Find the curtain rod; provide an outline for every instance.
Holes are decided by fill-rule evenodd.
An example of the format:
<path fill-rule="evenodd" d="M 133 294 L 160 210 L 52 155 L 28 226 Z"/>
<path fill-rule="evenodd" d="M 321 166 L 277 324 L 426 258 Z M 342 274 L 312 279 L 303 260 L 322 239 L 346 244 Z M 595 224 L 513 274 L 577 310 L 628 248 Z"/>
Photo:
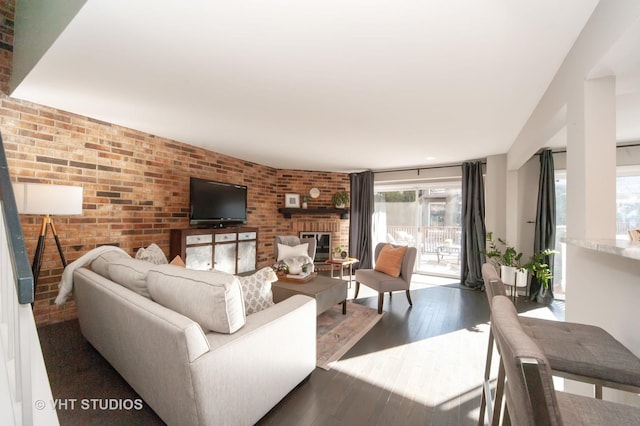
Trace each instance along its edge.
<path fill-rule="evenodd" d="M 416 171 L 419 176 L 420 170 L 428 170 L 446 168 L 457 167 L 461 167 L 463 163 L 456 163 L 452 164 L 433 166 L 418 167 L 402 169 L 393 169 L 387 170 L 373 171 L 374 174 L 387 173 L 401 172 L 406 171 Z M 478 160 L 481 164 L 486 165 L 486 160 Z"/>
<path fill-rule="evenodd" d="M 564 148 L 554 149 L 549 148 L 545 148 L 540 150 L 535 154 L 537 155 L 541 155 L 542 151 L 546 150 L 547 149 L 551 149 L 551 150 L 553 154 L 560 153 L 566 153 L 568 149 Z M 622 144 L 618 144 L 616 145 L 616 149 L 631 147 L 640 147 L 640 142 L 630 142 L 632 143 Z"/>

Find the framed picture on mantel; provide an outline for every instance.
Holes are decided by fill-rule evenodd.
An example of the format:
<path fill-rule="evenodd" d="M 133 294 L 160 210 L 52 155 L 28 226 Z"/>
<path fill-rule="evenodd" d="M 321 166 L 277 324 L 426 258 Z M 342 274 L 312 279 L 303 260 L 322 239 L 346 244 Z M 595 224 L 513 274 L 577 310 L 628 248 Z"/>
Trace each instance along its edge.
<path fill-rule="evenodd" d="M 300 208 L 300 199 L 299 194 L 298 194 L 289 193 L 285 194 L 285 208 Z"/>

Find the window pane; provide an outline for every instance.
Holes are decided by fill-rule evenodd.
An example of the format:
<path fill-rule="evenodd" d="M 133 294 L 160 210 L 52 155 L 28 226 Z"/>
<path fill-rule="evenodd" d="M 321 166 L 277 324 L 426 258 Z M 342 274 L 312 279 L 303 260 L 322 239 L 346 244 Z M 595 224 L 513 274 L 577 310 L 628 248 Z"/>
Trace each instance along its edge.
<path fill-rule="evenodd" d="M 616 237 L 625 239 L 628 238 L 628 231 L 640 228 L 640 173 L 637 175 L 627 175 L 628 169 L 622 167 L 617 176 L 616 189 Z"/>

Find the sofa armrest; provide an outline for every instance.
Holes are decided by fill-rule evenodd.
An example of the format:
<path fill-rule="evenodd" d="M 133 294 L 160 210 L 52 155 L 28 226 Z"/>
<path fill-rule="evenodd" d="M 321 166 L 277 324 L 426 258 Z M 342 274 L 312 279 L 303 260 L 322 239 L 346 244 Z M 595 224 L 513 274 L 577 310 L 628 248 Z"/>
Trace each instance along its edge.
<path fill-rule="evenodd" d="M 199 419 L 205 424 L 224 424 L 231 422 L 238 424 L 254 424 L 313 371 L 316 363 L 316 303 L 314 299 L 301 295 L 296 295 L 267 309 L 249 316 L 244 327 L 232 335 L 206 334 L 211 350 L 191 363 L 192 375 Z"/>

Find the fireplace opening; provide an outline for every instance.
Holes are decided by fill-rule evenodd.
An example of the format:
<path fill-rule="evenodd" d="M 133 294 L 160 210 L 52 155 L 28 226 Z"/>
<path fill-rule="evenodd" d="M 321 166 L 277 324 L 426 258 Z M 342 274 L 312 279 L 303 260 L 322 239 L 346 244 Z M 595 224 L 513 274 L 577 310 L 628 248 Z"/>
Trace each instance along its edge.
<path fill-rule="evenodd" d="M 300 238 L 314 238 L 316 241 L 316 252 L 314 262 L 316 264 L 324 263 L 326 260 L 330 259 L 331 253 L 331 233 L 325 232 L 304 232 L 300 232 Z"/>

